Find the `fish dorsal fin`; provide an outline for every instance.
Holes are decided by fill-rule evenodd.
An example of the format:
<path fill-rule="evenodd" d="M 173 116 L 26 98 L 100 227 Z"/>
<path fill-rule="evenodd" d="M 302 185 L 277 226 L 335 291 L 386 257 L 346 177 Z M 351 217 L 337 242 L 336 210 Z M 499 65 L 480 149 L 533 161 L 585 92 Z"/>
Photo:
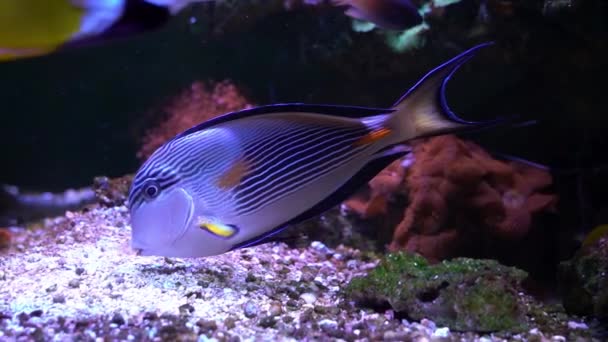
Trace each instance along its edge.
<path fill-rule="evenodd" d="M 214 126 L 223 123 L 244 118 L 268 114 L 287 112 L 301 112 L 328 115 L 351 118 L 359 118 L 393 112 L 394 109 L 367 107 L 336 105 L 306 104 L 302 103 L 285 103 L 283 104 L 277 104 L 261 106 L 237 111 L 224 114 L 203 122 L 184 131 L 170 140 L 174 140 L 185 136 Z"/>

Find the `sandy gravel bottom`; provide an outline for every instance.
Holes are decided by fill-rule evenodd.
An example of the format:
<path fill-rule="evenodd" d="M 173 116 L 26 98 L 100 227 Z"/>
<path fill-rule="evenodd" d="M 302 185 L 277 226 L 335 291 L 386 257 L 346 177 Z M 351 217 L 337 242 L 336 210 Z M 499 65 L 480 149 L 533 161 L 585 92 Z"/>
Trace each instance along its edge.
<path fill-rule="evenodd" d="M 375 266 L 378 261 L 355 249 L 341 246 L 333 250 L 318 242 L 312 242 L 309 247 L 293 249 L 282 243 L 273 243 L 207 258 L 185 259 L 135 256 L 129 247 L 130 233 L 127 209 L 123 206 L 109 208 L 97 207 L 81 212 L 67 212 L 65 216 L 47 220 L 41 228 L 17 232 L 12 248 L 0 255 L 0 340 L 139 340 L 228 341 L 251 340 L 284 341 L 317 340 L 390 340 L 394 341 L 417 340 L 425 341 L 498 340 L 494 337 L 450 332 L 448 328 L 436 326 L 432 321 L 411 322 L 394 318 L 391 310 L 381 313 L 355 307 L 341 297 L 339 291 L 353 276 L 362 275 Z M 560 341 L 560 336 L 545 338 L 538 330 L 532 333 L 541 339 Z"/>

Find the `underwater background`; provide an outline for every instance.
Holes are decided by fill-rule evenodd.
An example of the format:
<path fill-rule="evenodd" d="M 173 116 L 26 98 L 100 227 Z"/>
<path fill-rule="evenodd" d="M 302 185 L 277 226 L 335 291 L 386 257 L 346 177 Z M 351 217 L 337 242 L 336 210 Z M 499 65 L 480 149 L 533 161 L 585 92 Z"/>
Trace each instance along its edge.
<path fill-rule="evenodd" d="M 428 20 L 428 27 L 407 51 L 399 52 L 391 48 L 384 31 L 354 32 L 351 19 L 336 8 L 303 4 L 291 10 L 284 10 L 282 2 L 229 1 L 216 4 L 193 4 L 161 29 L 121 41 L 66 51 L 32 60 L 21 60 L 0 65 L 4 120 L 2 127 L 2 145 L 7 147 L 1 177 L 8 183 L 35 189 L 59 190 L 87 185 L 94 175 L 118 176 L 136 169 L 139 161 L 134 157 L 151 112 L 195 81 L 230 80 L 246 91 L 249 99 L 258 104 L 281 102 L 330 103 L 382 107 L 391 105 L 413 81 L 439 62 L 477 43 L 492 40 L 499 44 L 485 52 L 456 76 L 449 85 L 448 100 L 454 111 L 468 118 L 501 116 L 515 113 L 542 121 L 537 127 L 521 130 L 490 143 L 502 144 L 500 150 L 555 167 L 569 168 L 601 165 L 606 162 L 604 132 L 608 119 L 602 114 L 606 27 L 605 6 L 602 1 L 552 1 L 554 9 L 542 1 L 489 1 L 485 22 L 479 19 L 480 1 L 456 1 Z"/>
<path fill-rule="evenodd" d="M 180 326 L 166 335 L 143 332 L 135 339 L 201 338 L 286 339 L 405 340 L 426 336 L 436 340 L 492 338 L 529 339 L 539 334 L 553 340 L 602 340 L 606 338 L 608 247 L 608 205 L 608 122 L 605 93 L 608 76 L 608 4 L 601 0 L 496 0 L 414 1 L 419 8 L 426 8 L 424 25 L 400 32 L 371 27 L 323 1 L 301 0 L 270 1 L 234 0 L 190 5 L 158 30 L 116 41 L 57 52 L 46 56 L 0 63 L 0 97 L 2 104 L 0 184 L 7 185 L 0 196 L 0 225 L 8 231 L 2 257 L 3 306 L 0 311 L 2 337 L 28 336 L 10 324 L 22 321 L 15 315 L 44 307 L 38 317 L 70 305 L 69 294 L 62 301 L 45 288 L 40 291 L 51 297 L 10 296 L 11 286 L 31 286 L 41 279 L 18 274 L 28 253 L 40 253 L 40 259 L 50 255 L 38 250 L 46 244 L 37 231 L 47 229 L 53 237 L 72 236 L 66 244 L 95 240 L 86 234 L 108 235 L 111 249 L 127 242 L 128 216 L 122 208 L 130 176 L 160 143 L 201 120 L 254 105 L 291 102 L 335 104 L 387 108 L 430 69 L 478 43 L 495 41 L 455 73 L 446 88 L 449 107 L 469 121 L 516 115 L 536 123 L 459 135 L 467 141 L 436 138 L 428 145 L 444 151 L 455 146 L 486 161 L 492 158 L 477 149 L 518 157 L 541 165 L 542 175 L 509 170 L 522 182 L 534 178 L 539 184 L 521 186 L 531 193 L 553 196 L 529 211 L 533 221 L 521 236 L 508 229 L 488 240 L 475 229 L 444 240 L 432 231 L 432 242 L 414 242 L 397 232 L 410 229 L 402 218 L 413 217 L 412 227 L 425 226 L 428 218 L 406 213 L 419 189 L 407 177 L 406 167 L 390 166 L 401 187 L 384 193 L 372 184 L 351 201 L 349 215 L 337 209 L 301 227 L 308 241 L 264 246 L 210 261 L 171 261 L 160 258 L 150 266 L 139 260 L 128 274 L 125 287 L 165 286 L 164 281 L 184 283 L 158 295 L 170 302 L 161 308 L 146 302 L 135 325 L 161 320 L 147 315 L 175 311 L 176 316 L 158 324 Z M 500 297 L 498 314 L 475 302 L 451 304 L 454 288 L 441 289 L 456 282 L 484 282 L 470 292 L 497 287 L 499 292 L 526 290 L 530 297 L 516 303 Z M 15 204 L 13 196 L 17 187 L 21 193 L 61 193 L 69 189 L 84 189 L 82 203 L 38 210 Z M 351 333 L 371 327 L 347 328 L 354 311 L 362 307 L 385 318 L 390 328 L 363 336 Z M 131 313 L 100 303 L 98 313 L 120 328 Z M 451 208 L 446 226 L 486 221 L 468 218 L 482 212 L 471 203 L 461 218 Z M 235 291 L 270 291 L 270 303 L 251 293 L 253 303 L 228 291 L 232 278 L 242 278 Z M 74 250 L 66 258 L 82 274 L 95 274 Z M 333 309 L 344 288 L 348 297 L 362 305 L 356 309 Z M 336 256 L 344 275 L 335 280 L 322 263 Z M 526 309 L 536 305 L 553 320 L 546 328 Z M 177 299 L 199 286 L 198 304 L 191 303 L 192 311 Z M 394 291 L 399 280 L 382 278 L 388 271 L 410 280 L 407 290 Z M 326 302 L 318 308 L 312 296 L 333 287 Z M 98 336 L 110 336 L 112 329 L 88 321 Z M 73 289 L 72 276 L 56 277 L 59 288 Z M 475 317 L 466 319 L 442 307 L 458 306 Z M 400 318 L 421 325 L 407 328 L 422 335 L 406 335 Z M 187 318 L 198 314 L 206 320 L 191 330 Z M 483 315 L 508 316 L 513 322 L 480 320 Z M 119 266 L 127 256 L 113 253 L 107 261 Z M 220 306 L 203 309 L 204 303 L 223 296 Z M 273 285 L 264 276 L 266 264 L 272 265 Z M 127 304 L 138 292 L 126 289 L 122 297 Z M 507 279 L 496 285 L 494 266 Z M 80 331 L 74 327 L 63 330 L 68 339 Z M 95 298 L 101 303 L 113 293 L 100 292 Z M 419 154 L 414 164 L 429 150 L 415 144 Z M 583 240 L 591 235 L 592 250 L 584 249 Z M 396 251 L 415 251 L 429 260 L 401 253 Z M 401 298 L 403 292 L 418 294 L 415 300 Z M 444 335 L 441 326 L 464 335 Z M 240 265 L 225 272 L 223 261 Z M 383 200 L 380 210 L 371 209 L 378 197 Z M 299 313 L 295 320 L 283 319 L 291 311 Z M 439 282 L 434 276 L 448 277 L 461 271 L 460 275 Z M 320 336 L 299 328 L 308 324 Z M 232 306 L 240 308 L 237 317 L 228 311 Z M 224 332 L 226 326 L 236 326 L 232 334 Z M 428 282 L 410 281 L 428 277 Z M 103 225 L 116 227 L 105 232 Z M 360 283 L 349 281 L 357 275 Z M 240 330 L 239 325 L 256 328 Z M 335 317 L 350 312 L 342 320 Z"/>

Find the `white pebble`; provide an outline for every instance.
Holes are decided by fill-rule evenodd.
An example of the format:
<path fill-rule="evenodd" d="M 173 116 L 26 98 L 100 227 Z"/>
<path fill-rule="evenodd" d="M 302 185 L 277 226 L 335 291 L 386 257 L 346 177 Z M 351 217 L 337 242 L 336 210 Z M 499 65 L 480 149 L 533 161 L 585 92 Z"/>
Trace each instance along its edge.
<path fill-rule="evenodd" d="M 199 336 L 198 341 L 199 342 L 205 342 L 218 341 L 214 338 L 209 338 L 205 335 L 203 334 Z"/>
<path fill-rule="evenodd" d="M 437 328 L 433 333 L 432 336 L 438 338 L 447 338 L 449 335 L 450 331 L 448 327 Z"/>
<path fill-rule="evenodd" d="M 353 269 L 357 267 L 357 261 L 353 259 L 348 261 L 347 261 L 346 265 L 348 269 Z"/>
<path fill-rule="evenodd" d="M 583 322 L 579 323 L 579 322 L 572 321 L 568 321 L 568 328 L 571 329 L 588 329 L 588 326 Z"/>
<path fill-rule="evenodd" d="M 320 250 L 326 250 L 327 248 L 322 242 L 316 241 L 312 241 L 310 245 L 313 249 Z"/>
<path fill-rule="evenodd" d="M 304 293 L 300 295 L 300 298 L 306 302 L 307 304 L 311 304 L 315 303 L 317 299 L 315 295 L 311 293 Z"/>
<path fill-rule="evenodd" d="M 320 327 L 335 328 L 337 328 L 338 324 L 336 321 L 331 320 L 327 319 L 323 319 L 318 323 Z"/>
<path fill-rule="evenodd" d="M 435 330 L 436 329 L 436 325 L 433 321 L 423 318 L 420 323 L 425 327 L 431 330 Z"/>

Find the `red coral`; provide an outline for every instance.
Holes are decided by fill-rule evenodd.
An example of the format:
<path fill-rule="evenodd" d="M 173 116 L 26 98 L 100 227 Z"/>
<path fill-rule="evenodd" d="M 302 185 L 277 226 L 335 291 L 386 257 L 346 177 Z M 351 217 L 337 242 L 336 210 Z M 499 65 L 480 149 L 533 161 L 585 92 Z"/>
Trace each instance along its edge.
<path fill-rule="evenodd" d="M 388 213 L 388 205 L 393 195 L 401 193 L 405 189 L 402 185 L 402 181 L 405 175 L 405 168 L 401 165 L 403 161 L 397 160 L 384 169 L 369 182 L 369 191 L 357 194 L 345 201 L 344 204 L 359 214 L 362 218 L 374 217 Z"/>
<path fill-rule="evenodd" d="M 11 241 L 11 236 L 10 232 L 6 229 L 0 228 L 0 250 L 10 247 Z"/>
<path fill-rule="evenodd" d="M 537 213 L 553 208 L 557 200 L 556 195 L 539 193 L 553 181 L 549 172 L 518 163 L 498 161 L 474 143 L 461 140 L 451 135 L 445 135 L 413 143 L 414 163 L 406 170 L 396 171 L 402 165 L 397 161 L 370 182 L 371 196 L 367 199 L 360 196 L 348 200 L 344 203 L 362 216 L 367 217 L 386 213 L 386 206 L 379 210 L 375 207 L 375 203 L 385 203 L 391 192 L 408 190 L 409 203 L 402 221 L 396 227 L 389 249 L 417 252 L 435 261 L 458 255 L 464 245 L 471 241 L 471 237 L 499 240 L 518 240 L 526 236 L 531 229 L 533 216 Z"/>
<path fill-rule="evenodd" d="M 200 82 L 195 82 L 185 91 L 173 100 L 166 109 L 167 114 L 167 118 L 157 126 L 147 131 L 147 132 L 142 140 L 140 149 L 137 154 L 138 158 L 143 159 L 148 157 L 160 146 L 166 141 L 181 132 L 202 122 L 222 114 L 251 107 L 252 105 L 241 93 L 235 85 L 228 81 L 223 81 L 211 85 Z"/>

